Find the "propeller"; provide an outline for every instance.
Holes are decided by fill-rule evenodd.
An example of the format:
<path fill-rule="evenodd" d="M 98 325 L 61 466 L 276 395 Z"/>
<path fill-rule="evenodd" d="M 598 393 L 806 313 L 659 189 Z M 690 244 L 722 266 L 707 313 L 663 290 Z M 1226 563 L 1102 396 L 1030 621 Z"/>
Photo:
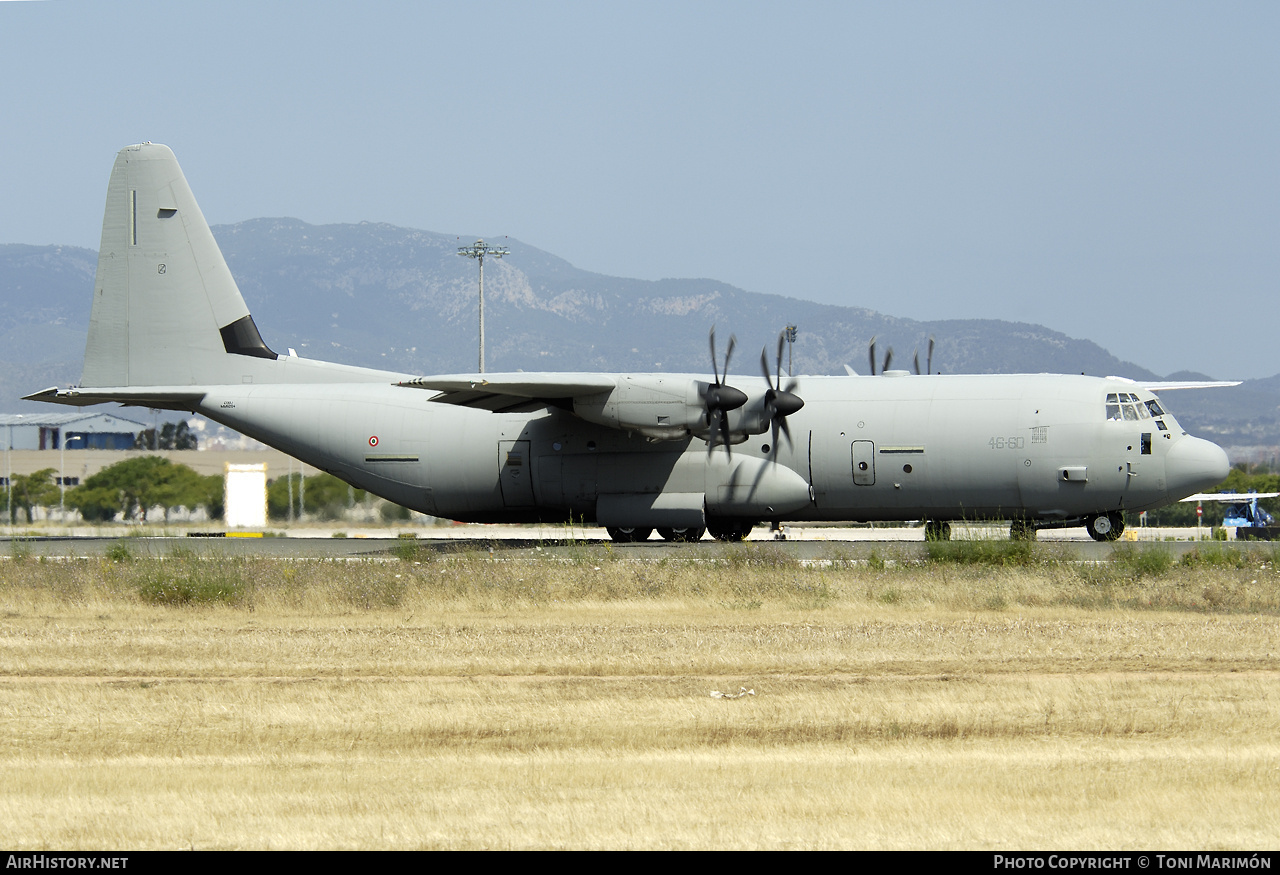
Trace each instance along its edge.
<path fill-rule="evenodd" d="M 728 413 L 743 406 L 748 399 L 746 393 L 725 384 L 718 369 L 714 325 L 710 332 L 710 350 L 715 378 L 715 382 L 707 386 L 702 395 L 705 405 L 707 421 L 710 429 L 708 440 L 708 455 L 712 452 L 717 442 L 722 440 L 727 453 L 731 456 L 729 433 Z M 736 337 L 731 335 L 724 363 L 724 379 L 727 379 L 729 361 L 736 344 Z"/>
<path fill-rule="evenodd" d="M 928 342 L 928 347 L 925 374 L 932 373 L 931 367 L 933 350 L 935 345 L 935 339 L 931 335 Z M 915 355 L 914 363 L 915 367 L 915 373 L 920 376 L 921 373 L 917 348 Z"/>
<path fill-rule="evenodd" d="M 874 377 L 877 373 L 876 350 L 876 337 L 872 336 L 869 346 L 870 374 Z M 892 361 L 893 355 L 892 346 L 887 351 L 884 360 L 883 365 L 880 369 L 881 374 L 888 370 Z"/>
<path fill-rule="evenodd" d="M 772 424 L 772 438 L 771 443 L 772 453 L 776 459 L 779 430 L 786 436 L 789 446 L 793 445 L 786 418 L 804 407 L 804 401 L 793 392 L 799 382 L 793 378 L 789 379 L 786 389 L 782 389 L 781 376 L 781 363 L 785 341 L 785 332 L 779 335 L 775 373 L 777 377 L 771 377 L 767 359 L 767 349 L 762 349 L 761 360 L 761 367 L 768 389 L 765 395 L 765 412 Z"/>

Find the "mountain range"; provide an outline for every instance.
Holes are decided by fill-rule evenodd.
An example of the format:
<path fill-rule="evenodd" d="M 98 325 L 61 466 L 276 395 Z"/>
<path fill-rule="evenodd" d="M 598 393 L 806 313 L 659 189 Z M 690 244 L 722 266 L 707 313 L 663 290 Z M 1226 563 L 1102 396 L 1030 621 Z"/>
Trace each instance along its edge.
<path fill-rule="evenodd" d="M 767 348 L 772 359 L 780 330 L 790 323 L 799 327 L 791 361 L 794 374 L 843 374 L 847 365 L 868 374 L 868 343 L 876 337 L 878 371 L 889 348 L 894 349 L 891 367 L 913 370 L 916 352 L 924 368 L 929 337 L 936 338 L 932 371 L 947 373 L 1061 372 L 1150 380 L 1163 378 L 1133 362 L 1123 361 L 1091 341 L 1072 338 L 1044 326 L 995 320 L 910 321 L 867 308 L 836 306 L 739 289 L 712 279 L 636 280 L 583 271 L 556 256 L 509 238 L 488 241 L 510 250 L 504 258 L 487 257 L 485 267 L 487 371 L 662 371 L 711 373 L 708 331 L 715 325 L 721 357 L 732 333 L 740 340 L 730 370 L 742 380 L 761 379 L 757 349 Z M 212 228 L 266 343 L 281 354 L 291 347 L 303 356 L 417 374 L 475 372 L 477 364 L 477 265 L 457 252 L 473 239 L 373 223 L 314 226 L 294 219 L 257 219 Z M 0 411 L 38 413 L 48 406 L 18 400 L 22 394 L 79 380 L 97 253 L 75 246 L 0 245 Z M 1234 448 L 1280 446 L 1280 378 L 1279 374 L 1229 389 L 1180 391 L 1165 401 L 1188 430 Z M 1163 379 L 1211 379 L 1183 371 Z"/>

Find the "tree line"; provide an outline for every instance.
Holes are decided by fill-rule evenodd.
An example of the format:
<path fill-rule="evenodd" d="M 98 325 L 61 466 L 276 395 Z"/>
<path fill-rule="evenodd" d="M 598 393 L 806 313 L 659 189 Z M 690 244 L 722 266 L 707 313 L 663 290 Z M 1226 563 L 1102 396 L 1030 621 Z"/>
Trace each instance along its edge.
<path fill-rule="evenodd" d="M 159 456 L 142 456 L 110 465 L 64 493 L 58 485 L 56 468 L 47 468 L 25 475 L 13 475 L 11 487 L 0 486 L 0 514 L 10 507 L 8 523 L 33 522 L 35 508 L 57 508 L 61 503 L 89 522 L 110 522 L 119 514 L 126 520 L 148 521 L 148 515 L 157 507 L 169 510 L 182 507 L 194 512 L 203 507 L 211 520 L 224 517 L 224 478 L 220 475 L 200 475 L 190 467 Z M 304 477 L 300 474 L 276 479 L 268 485 L 268 514 L 274 520 L 300 519 L 307 514 L 326 519 L 339 519 L 346 509 L 367 499 L 366 492 L 354 488 L 330 474 L 322 473 Z"/>

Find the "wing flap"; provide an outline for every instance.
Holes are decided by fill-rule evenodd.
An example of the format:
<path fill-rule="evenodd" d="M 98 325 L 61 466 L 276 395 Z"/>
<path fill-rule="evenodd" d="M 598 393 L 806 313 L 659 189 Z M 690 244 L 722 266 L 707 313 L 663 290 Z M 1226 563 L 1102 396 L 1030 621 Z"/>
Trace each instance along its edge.
<path fill-rule="evenodd" d="M 396 385 L 411 388 L 432 389 L 442 392 L 461 392 L 470 391 L 533 398 L 562 398 L 610 391 L 617 385 L 615 376 L 600 374 L 518 373 L 424 376 L 401 382 Z"/>
<path fill-rule="evenodd" d="M 498 412 L 516 412 L 549 405 L 571 409 L 574 396 L 592 395 L 612 391 L 617 385 L 615 377 L 595 374 L 508 373 L 492 374 L 426 376 L 397 383 L 401 387 L 433 390 L 439 392 L 430 401 Z"/>

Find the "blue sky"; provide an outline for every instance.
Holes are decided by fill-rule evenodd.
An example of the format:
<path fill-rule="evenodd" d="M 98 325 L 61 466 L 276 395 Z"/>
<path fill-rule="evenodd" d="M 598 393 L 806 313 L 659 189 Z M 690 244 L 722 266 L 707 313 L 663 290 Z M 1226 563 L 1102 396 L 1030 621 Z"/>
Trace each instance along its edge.
<path fill-rule="evenodd" d="M 468 237 L 509 235 L 601 273 L 646 278 L 705 276 L 750 290 L 873 309 L 908 318 L 991 318 L 1041 323 L 1162 373 L 1190 367 L 1224 379 L 1280 373 L 1275 341 L 1280 301 L 1280 3 L 1246 3 L 719 3 L 0 2 L 0 242 L 97 246 L 107 175 L 119 147 L 147 139 L 173 147 L 208 219 L 215 224 L 286 215 L 314 223 L 380 221 Z"/>

